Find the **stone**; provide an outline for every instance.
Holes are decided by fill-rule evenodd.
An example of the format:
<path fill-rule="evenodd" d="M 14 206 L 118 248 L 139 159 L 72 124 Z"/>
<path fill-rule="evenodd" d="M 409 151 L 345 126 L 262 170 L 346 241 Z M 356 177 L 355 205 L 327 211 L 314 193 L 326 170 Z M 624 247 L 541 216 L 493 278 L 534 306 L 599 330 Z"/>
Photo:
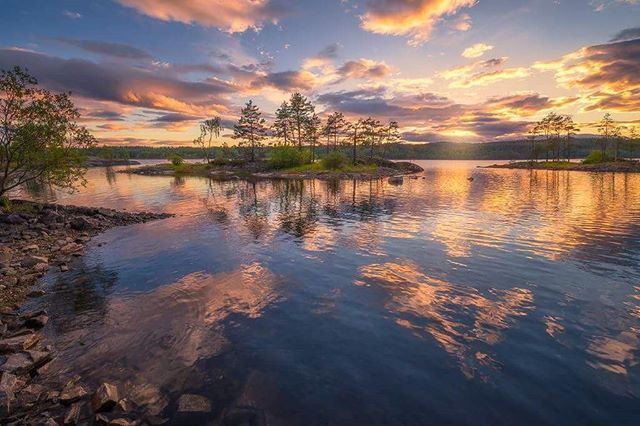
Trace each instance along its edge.
<path fill-rule="evenodd" d="M 33 363 L 31 358 L 28 353 L 19 352 L 8 356 L 4 364 L 0 365 L 0 371 L 9 373 L 14 374 L 18 374 L 30 371 L 33 367 Z"/>
<path fill-rule="evenodd" d="M 39 263 L 33 266 L 33 270 L 36 272 L 44 272 L 48 271 L 49 267 L 48 263 Z"/>
<path fill-rule="evenodd" d="M 124 413 L 128 413 L 134 411 L 135 407 L 135 405 L 129 400 L 125 398 L 124 398 L 119 401 L 118 402 L 115 407 L 114 410 L 119 411 Z"/>
<path fill-rule="evenodd" d="M 211 405 L 210 401 L 206 398 L 200 395 L 192 394 L 182 394 L 178 401 L 178 412 L 201 412 L 205 413 L 211 411 Z"/>
<path fill-rule="evenodd" d="M 35 329 L 39 329 L 45 326 L 48 322 L 48 316 L 44 314 L 41 314 L 36 316 L 29 318 L 25 321 L 25 326 L 29 328 Z"/>
<path fill-rule="evenodd" d="M 66 405 L 75 402 L 88 395 L 88 391 L 81 385 L 77 384 L 78 378 L 74 378 L 65 385 L 59 396 L 59 401 Z"/>
<path fill-rule="evenodd" d="M 79 216 L 80 217 L 75 217 L 70 221 L 70 225 L 71 229 L 82 231 L 91 229 L 94 227 L 92 223 L 87 219 Z"/>
<path fill-rule="evenodd" d="M 27 294 L 27 296 L 33 298 L 40 297 L 46 294 L 46 293 L 44 290 L 40 289 L 34 289 Z"/>
<path fill-rule="evenodd" d="M 17 376 L 11 373 L 4 372 L 0 380 L 0 394 L 10 395 L 14 395 L 13 394 L 17 386 L 18 382 Z"/>
<path fill-rule="evenodd" d="M 23 251 L 35 251 L 39 250 L 39 246 L 35 244 L 31 244 L 33 245 L 30 245 L 23 247 Z"/>
<path fill-rule="evenodd" d="M 48 259 L 45 257 L 31 255 L 27 255 L 21 262 L 21 266 L 26 267 L 33 267 L 40 263 L 48 264 Z"/>
<path fill-rule="evenodd" d="M 32 350 L 26 351 L 30 356 L 32 360 L 33 364 L 33 368 L 37 369 L 50 362 L 52 359 L 50 352 L 44 351 Z"/>
<path fill-rule="evenodd" d="M 32 333 L 29 333 L 0 340 L 0 353 L 9 353 L 23 351 L 28 349 L 32 347 L 39 341 L 39 337 Z"/>
<path fill-rule="evenodd" d="M 110 420 L 107 424 L 107 426 L 131 426 L 136 424 L 136 423 L 125 418 L 117 418 Z"/>
<path fill-rule="evenodd" d="M 18 225 L 27 223 L 27 220 L 25 219 L 21 216 L 17 214 L 11 214 L 2 217 L 2 221 L 6 223 L 14 225 Z"/>
<path fill-rule="evenodd" d="M 65 263 L 64 263 L 59 266 L 61 272 L 65 272 L 69 271 L 69 266 Z"/>
<path fill-rule="evenodd" d="M 79 422 L 81 406 L 80 403 L 73 403 L 67 410 L 64 417 L 63 423 L 66 425 L 75 425 Z"/>
<path fill-rule="evenodd" d="M 95 392 L 92 398 L 91 403 L 94 412 L 98 412 L 109 411 L 114 407 L 115 407 L 119 400 L 119 398 L 117 386 L 106 382 L 101 384 Z"/>

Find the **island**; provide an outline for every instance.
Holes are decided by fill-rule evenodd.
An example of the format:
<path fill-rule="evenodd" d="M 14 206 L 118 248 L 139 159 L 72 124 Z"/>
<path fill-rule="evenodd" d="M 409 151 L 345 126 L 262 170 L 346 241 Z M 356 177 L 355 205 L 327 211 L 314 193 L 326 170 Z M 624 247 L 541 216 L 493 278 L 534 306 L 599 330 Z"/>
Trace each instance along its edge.
<path fill-rule="evenodd" d="M 495 164 L 483 168 L 506 169 L 548 170 L 582 171 L 587 172 L 609 173 L 613 172 L 630 173 L 640 173 L 640 161 L 632 160 L 620 160 L 616 161 L 596 162 L 594 163 L 586 162 L 552 161 L 544 162 L 534 162 L 530 161 L 514 162 L 503 164 Z"/>

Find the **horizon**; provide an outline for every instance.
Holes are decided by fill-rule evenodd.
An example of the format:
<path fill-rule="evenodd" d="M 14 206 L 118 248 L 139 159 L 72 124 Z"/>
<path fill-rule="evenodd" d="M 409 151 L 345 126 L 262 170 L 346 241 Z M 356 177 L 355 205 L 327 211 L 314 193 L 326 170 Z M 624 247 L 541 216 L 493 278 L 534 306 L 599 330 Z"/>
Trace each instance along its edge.
<path fill-rule="evenodd" d="M 596 134 L 594 124 L 607 112 L 626 127 L 640 125 L 640 0 L 561 1 L 557 0 L 480 1 L 472 0 L 386 0 L 313 2 L 280 0 L 240 1 L 229 4 L 219 0 L 177 1 L 119 0 L 86 3 L 69 0 L 48 3 L 8 0 L 1 19 L 4 38 L 0 48 L 0 69 L 24 66 L 49 90 L 70 91 L 85 124 L 102 144 L 129 146 L 190 146 L 197 135 L 199 121 L 220 115 L 226 128 L 216 146 L 226 140 L 243 104 L 251 99 L 261 108 L 264 117 L 272 122 L 274 110 L 294 91 L 310 97 L 321 117 L 336 110 L 351 118 L 371 116 L 384 121 L 398 120 L 404 141 L 413 143 L 514 141 L 522 138 L 530 124 L 552 111 L 573 116 L 582 131 L 580 137 Z"/>

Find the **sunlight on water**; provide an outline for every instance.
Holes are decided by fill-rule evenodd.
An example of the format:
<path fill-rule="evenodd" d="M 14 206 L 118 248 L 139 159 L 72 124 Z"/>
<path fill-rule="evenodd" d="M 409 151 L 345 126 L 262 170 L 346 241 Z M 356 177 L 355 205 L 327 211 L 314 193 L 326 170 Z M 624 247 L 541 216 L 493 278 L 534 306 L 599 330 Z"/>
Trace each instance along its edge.
<path fill-rule="evenodd" d="M 629 424 L 640 415 L 640 221 L 640 175 L 477 169 L 478 162 L 420 162 L 426 172 L 395 187 L 384 181 L 304 181 L 214 182 L 199 178 L 148 177 L 117 173 L 108 169 L 90 169 L 87 187 L 70 194 L 32 187 L 28 196 L 61 203 L 176 213 L 176 218 L 108 231 L 95 239 L 87 253 L 67 275 L 51 274 L 45 278 L 51 290 L 45 303 L 55 319 L 50 332 L 60 340 L 63 351 L 48 370 L 52 377 L 80 372 L 96 381 L 108 378 L 125 383 L 128 391 L 156 412 L 171 416 L 182 392 L 206 394 L 213 402 L 212 420 L 235 408 L 248 407 L 271 424 L 390 424 L 452 423 L 543 424 L 590 423 Z"/>

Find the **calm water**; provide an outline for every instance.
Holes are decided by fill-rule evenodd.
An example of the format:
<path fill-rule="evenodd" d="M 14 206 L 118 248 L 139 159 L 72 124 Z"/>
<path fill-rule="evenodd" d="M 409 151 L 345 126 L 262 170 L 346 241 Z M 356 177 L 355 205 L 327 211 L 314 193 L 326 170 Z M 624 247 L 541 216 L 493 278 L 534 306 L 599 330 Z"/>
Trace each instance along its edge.
<path fill-rule="evenodd" d="M 480 162 L 420 162 L 427 171 L 420 178 L 395 187 L 384 181 L 331 183 L 316 181 L 212 182 L 199 178 L 149 177 L 117 174 L 105 169 L 90 170 L 88 187 L 72 195 L 43 191 L 37 196 L 62 203 L 173 212 L 176 218 L 112 230 L 94 239 L 85 256 L 70 274 L 48 274 L 44 284 L 52 290 L 41 303 L 56 315 L 48 331 L 64 351 L 49 368 L 51 377 L 81 373 L 95 382 L 111 379 L 124 384 L 129 393 L 180 424 L 214 421 L 224 415 L 276 424 L 459 424 L 640 424 L 640 175 L 592 175 L 587 173 L 475 169 Z M 210 416 L 188 417 L 176 413 L 176 401 L 182 393 L 202 394 L 213 402 Z"/>

